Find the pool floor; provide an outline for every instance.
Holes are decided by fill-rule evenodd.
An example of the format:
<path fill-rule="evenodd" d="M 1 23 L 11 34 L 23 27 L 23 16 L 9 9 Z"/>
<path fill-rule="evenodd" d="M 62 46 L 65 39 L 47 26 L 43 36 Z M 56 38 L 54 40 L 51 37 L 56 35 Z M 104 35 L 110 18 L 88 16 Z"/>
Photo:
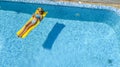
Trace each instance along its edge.
<path fill-rule="evenodd" d="M 120 66 L 119 47 L 118 48 L 119 41 L 115 32 L 111 27 L 103 22 L 100 23 L 96 22 L 83 21 L 67 20 L 62 19 L 45 17 L 41 23 L 24 39 L 19 38 L 16 36 L 16 32 L 22 27 L 31 16 L 30 14 L 20 13 L 19 13 L 12 11 L 8 11 L 0 10 L 0 67 L 118 67 Z M 51 38 L 52 43 L 48 44 L 50 43 L 47 42 L 51 40 L 47 38 Z M 52 32 L 54 29 L 56 24 L 56 31 Z M 58 32 L 57 30 L 58 30 L 62 31 L 58 33 L 55 33 Z M 61 26 L 65 26 L 64 27 L 60 27 Z M 58 26 L 59 26 L 58 29 L 57 26 Z M 53 37 L 56 36 L 56 38 Z M 60 30 L 59 27 L 61 28 Z M 52 37 L 51 35 L 52 33 Z"/>

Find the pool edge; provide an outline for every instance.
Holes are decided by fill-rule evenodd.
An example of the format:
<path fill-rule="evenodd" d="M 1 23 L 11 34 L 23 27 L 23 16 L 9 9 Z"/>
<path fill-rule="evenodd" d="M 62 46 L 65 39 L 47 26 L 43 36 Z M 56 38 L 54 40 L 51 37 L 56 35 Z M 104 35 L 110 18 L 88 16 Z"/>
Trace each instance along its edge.
<path fill-rule="evenodd" d="M 52 2 L 54 1 L 29 1 L 19 0 L 21 1 L 17 0 L 3 0 L 1 1 L 11 2 L 9 1 L 13 2 L 17 2 L 30 3 L 44 4 L 55 5 L 68 6 L 76 7 L 80 7 L 91 8 L 100 9 L 104 9 L 108 10 L 113 11 L 119 15 L 120 17 L 120 9 L 118 8 L 116 8 L 112 6 L 100 5 L 99 3 L 98 5 L 87 3 L 81 3 L 69 2 L 65 2 L 61 1 L 63 2 L 58 1 Z"/>

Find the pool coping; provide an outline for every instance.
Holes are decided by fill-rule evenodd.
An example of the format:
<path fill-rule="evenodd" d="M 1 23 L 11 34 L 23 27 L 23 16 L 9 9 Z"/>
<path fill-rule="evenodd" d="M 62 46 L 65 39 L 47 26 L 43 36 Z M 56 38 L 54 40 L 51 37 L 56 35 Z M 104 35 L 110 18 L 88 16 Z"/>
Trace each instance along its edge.
<path fill-rule="evenodd" d="M 92 4 L 99 5 L 97 4 L 101 5 L 112 6 L 116 8 L 119 8 L 120 10 L 120 4 L 119 6 L 120 3 L 119 2 L 117 3 L 104 1 L 98 0 L 100 1 L 90 1 L 86 0 L 88 1 L 84 0 L 86 1 L 82 0 L 56 0 L 54 1 L 58 1 L 61 2 L 59 1 L 68 2 L 74 2 L 79 3 Z"/>
<path fill-rule="evenodd" d="M 80 3 L 72 2 L 68 2 L 58 1 L 52 2 L 54 1 L 36 1 L 38 0 L 35 1 L 31 0 L 29 1 L 25 0 L 27 1 L 23 0 L 4 0 L 2 1 L 7 1 L 18 2 L 31 3 L 44 4 L 57 5 L 66 6 L 79 7 L 91 8 L 100 9 L 104 9 L 116 12 L 120 17 L 120 9 L 118 8 L 116 8 L 112 6 L 103 5 L 99 4 L 95 5 L 97 4 L 86 3 L 78 2 Z"/>

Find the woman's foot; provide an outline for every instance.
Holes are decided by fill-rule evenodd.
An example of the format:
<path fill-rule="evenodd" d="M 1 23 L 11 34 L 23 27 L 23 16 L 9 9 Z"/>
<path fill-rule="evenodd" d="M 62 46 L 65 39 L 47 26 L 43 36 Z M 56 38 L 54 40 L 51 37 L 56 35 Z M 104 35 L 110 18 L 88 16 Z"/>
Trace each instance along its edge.
<path fill-rule="evenodd" d="M 19 39 L 20 38 L 23 37 L 18 35 Z"/>

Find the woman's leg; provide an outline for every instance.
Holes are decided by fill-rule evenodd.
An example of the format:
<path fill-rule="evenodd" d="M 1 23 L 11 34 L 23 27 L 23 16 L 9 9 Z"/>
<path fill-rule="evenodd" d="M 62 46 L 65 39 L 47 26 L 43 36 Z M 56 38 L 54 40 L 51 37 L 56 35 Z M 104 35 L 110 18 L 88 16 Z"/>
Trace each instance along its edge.
<path fill-rule="evenodd" d="M 28 25 L 20 35 L 21 36 L 23 36 L 24 33 L 28 31 L 27 30 L 31 27 L 35 25 L 31 23 L 31 24 Z"/>
<path fill-rule="evenodd" d="M 22 31 L 19 36 L 21 36 L 26 29 L 31 23 L 30 21 L 27 25 L 25 25 L 24 29 Z"/>

